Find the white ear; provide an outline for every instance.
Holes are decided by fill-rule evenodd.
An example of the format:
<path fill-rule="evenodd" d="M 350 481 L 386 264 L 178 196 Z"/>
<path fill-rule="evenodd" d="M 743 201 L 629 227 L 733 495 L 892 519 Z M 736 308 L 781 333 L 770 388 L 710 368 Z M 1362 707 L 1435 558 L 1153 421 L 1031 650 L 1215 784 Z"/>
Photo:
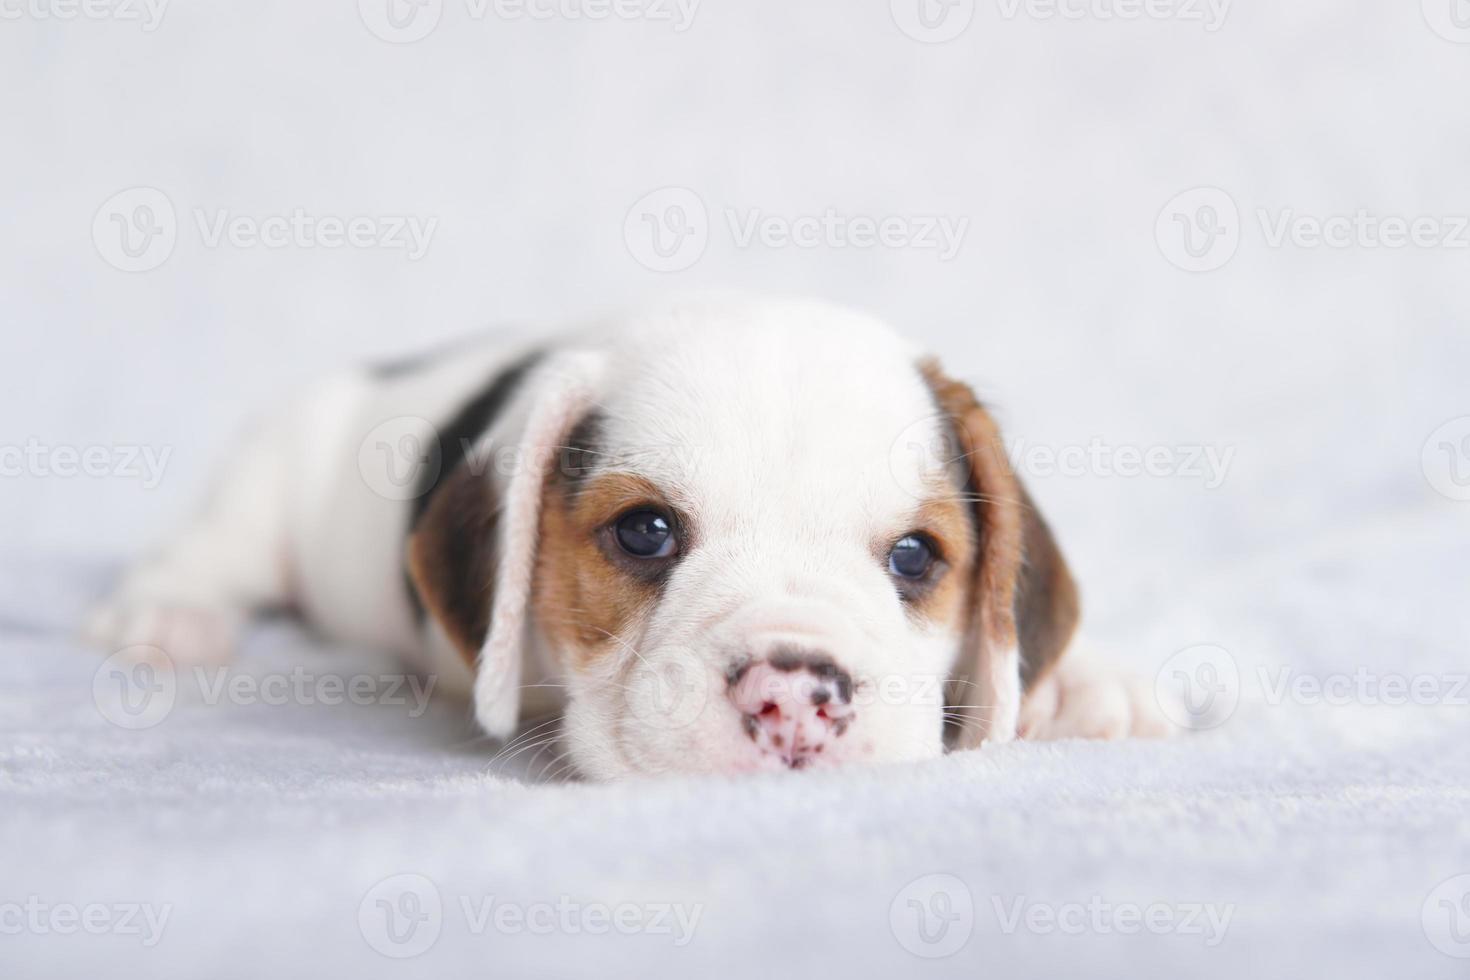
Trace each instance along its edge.
<path fill-rule="evenodd" d="M 514 731 L 518 721 L 523 650 L 528 638 L 528 614 L 540 533 L 541 505 L 545 483 L 560 458 L 568 433 L 593 404 L 605 370 L 605 358 L 596 352 L 575 350 L 558 353 L 535 370 L 530 392 L 513 416 L 491 431 L 492 448 L 512 444 L 516 447 L 496 479 L 504 481 L 500 495 L 497 556 L 489 630 L 478 655 L 474 688 L 475 713 L 479 724 L 489 736 L 504 737 Z"/>

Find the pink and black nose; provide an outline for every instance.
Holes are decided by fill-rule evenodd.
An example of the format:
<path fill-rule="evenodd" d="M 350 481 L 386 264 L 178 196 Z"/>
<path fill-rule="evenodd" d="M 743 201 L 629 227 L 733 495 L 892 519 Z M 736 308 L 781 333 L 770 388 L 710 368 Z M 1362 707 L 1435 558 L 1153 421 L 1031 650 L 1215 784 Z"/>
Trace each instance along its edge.
<path fill-rule="evenodd" d="M 852 677 L 825 654 L 782 650 L 765 659 L 747 661 L 729 673 L 729 697 L 741 715 L 745 731 L 763 753 L 780 758 L 789 768 L 801 769 L 847 731 L 856 716 L 852 701 Z"/>

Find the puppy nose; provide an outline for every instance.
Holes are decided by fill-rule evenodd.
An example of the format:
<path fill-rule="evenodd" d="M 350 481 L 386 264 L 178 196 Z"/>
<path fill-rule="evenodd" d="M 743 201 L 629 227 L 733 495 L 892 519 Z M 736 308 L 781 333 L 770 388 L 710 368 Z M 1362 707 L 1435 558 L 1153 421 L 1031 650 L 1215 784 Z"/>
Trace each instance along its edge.
<path fill-rule="evenodd" d="M 851 676 L 828 657 L 818 654 L 778 653 L 767 659 L 747 663 L 730 676 L 729 696 L 741 715 L 746 733 L 763 752 L 780 757 L 791 769 L 803 768 L 834 739 L 843 735 L 854 719 Z"/>

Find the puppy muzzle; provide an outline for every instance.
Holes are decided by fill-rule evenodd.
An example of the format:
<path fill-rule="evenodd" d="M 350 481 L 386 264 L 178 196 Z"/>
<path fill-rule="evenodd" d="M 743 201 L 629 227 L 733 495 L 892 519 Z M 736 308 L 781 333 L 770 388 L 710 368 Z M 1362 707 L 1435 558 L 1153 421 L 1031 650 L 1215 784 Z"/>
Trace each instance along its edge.
<path fill-rule="evenodd" d="M 728 695 L 739 715 L 745 732 L 763 755 L 779 758 L 789 769 L 804 768 L 847 732 L 856 719 L 852 676 L 826 653 L 792 649 L 778 649 L 761 658 L 744 660 L 728 674 Z"/>

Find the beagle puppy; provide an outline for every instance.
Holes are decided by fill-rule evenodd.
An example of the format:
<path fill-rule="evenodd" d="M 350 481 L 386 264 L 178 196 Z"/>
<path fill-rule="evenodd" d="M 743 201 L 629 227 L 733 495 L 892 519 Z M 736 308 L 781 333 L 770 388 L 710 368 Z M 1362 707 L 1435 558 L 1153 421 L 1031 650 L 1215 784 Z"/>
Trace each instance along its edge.
<path fill-rule="evenodd" d="M 812 303 L 722 303 L 674 305 L 585 326 L 550 342 L 472 344 L 412 363 L 349 371 L 326 381 L 276 416 L 233 454 L 204 513 L 156 556 L 132 569 L 90 620 L 90 635 L 112 648 L 140 645 L 161 649 L 175 665 L 225 657 L 249 612 L 286 604 L 334 639 L 390 647 L 472 703 L 477 722 L 491 737 L 509 736 L 522 718 L 558 709 L 571 760 L 590 779 L 672 772 L 723 773 L 922 759 L 1013 739 L 1163 734 L 1168 729 L 1151 690 L 1073 652 L 1079 593 L 1050 529 L 1009 464 L 995 421 L 971 391 L 883 324 L 857 313 Z"/>

